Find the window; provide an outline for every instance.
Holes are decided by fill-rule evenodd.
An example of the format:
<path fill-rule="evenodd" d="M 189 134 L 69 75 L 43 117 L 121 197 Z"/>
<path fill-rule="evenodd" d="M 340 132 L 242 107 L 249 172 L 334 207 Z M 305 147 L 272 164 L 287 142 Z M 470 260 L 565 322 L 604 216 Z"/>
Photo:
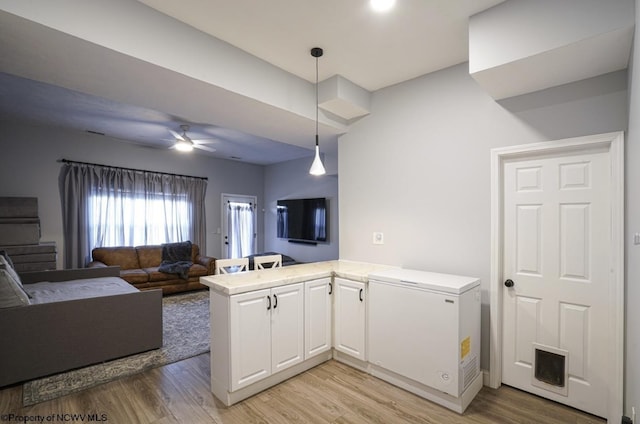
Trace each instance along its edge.
<path fill-rule="evenodd" d="M 64 242 L 64 268 L 84 267 L 91 259 L 91 250 L 96 247 L 149 245 L 189 240 L 198 245 L 203 253 L 206 242 L 205 219 L 205 207 L 206 179 L 201 178 L 75 162 L 65 161 L 60 172 L 60 184 L 63 218 Z"/>
<path fill-rule="evenodd" d="M 185 195 L 173 195 L 168 197 L 160 195 L 146 195 L 142 193 L 124 193 L 119 196 L 111 196 L 107 194 L 96 194 L 91 196 L 89 200 L 89 226 L 91 247 L 126 246 L 149 245 L 188 240 L 191 224 L 188 202 Z"/>

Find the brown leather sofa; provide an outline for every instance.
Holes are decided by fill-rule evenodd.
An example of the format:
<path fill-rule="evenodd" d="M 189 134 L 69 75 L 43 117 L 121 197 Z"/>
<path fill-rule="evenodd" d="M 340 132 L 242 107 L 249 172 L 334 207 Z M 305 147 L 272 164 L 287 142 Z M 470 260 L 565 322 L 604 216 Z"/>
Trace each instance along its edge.
<path fill-rule="evenodd" d="M 140 290 L 161 288 L 164 294 L 168 294 L 186 291 L 203 289 L 207 287 L 199 283 L 199 277 L 214 274 L 215 268 L 215 258 L 200 255 L 198 245 L 192 244 L 192 260 L 193 264 L 189 270 L 187 280 L 181 279 L 178 275 L 159 272 L 158 268 L 162 261 L 162 245 L 154 245 L 131 247 L 102 247 L 93 249 L 92 254 L 93 261 L 87 266 L 91 267 L 120 266 L 120 277 Z"/>

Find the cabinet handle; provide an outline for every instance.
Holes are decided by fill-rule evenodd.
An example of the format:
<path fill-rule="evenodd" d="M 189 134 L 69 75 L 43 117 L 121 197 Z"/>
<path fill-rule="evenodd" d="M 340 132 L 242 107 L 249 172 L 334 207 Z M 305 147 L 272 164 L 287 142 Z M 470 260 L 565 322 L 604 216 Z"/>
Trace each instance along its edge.
<path fill-rule="evenodd" d="M 362 303 L 363 301 L 363 291 L 362 287 L 359 291 L 359 299 Z"/>
<path fill-rule="evenodd" d="M 274 305 L 273 307 L 274 309 L 277 308 L 277 298 L 276 294 L 273 295 L 274 299 Z"/>
<path fill-rule="evenodd" d="M 329 283 L 329 295 L 333 294 L 332 293 L 332 283 Z"/>
<path fill-rule="evenodd" d="M 270 310 L 271 308 L 271 300 L 270 296 L 267 296 L 268 302 L 267 310 Z"/>

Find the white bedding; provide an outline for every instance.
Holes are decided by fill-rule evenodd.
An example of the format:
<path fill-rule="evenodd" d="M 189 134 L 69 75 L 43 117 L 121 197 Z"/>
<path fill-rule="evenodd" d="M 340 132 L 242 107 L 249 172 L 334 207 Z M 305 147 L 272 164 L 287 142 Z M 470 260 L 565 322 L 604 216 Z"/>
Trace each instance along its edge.
<path fill-rule="evenodd" d="M 99 277 L 101 278 L 82 279 L 59 282 L 41 282 L 30 284 L 24 284 L 24 289 L 30 297 L 30 303 L 34 304 L 49 303 L 61 301 L 81 299 L 128 293 L 134 293 L 140 291 L 130 284 L 118 277 Z"/>

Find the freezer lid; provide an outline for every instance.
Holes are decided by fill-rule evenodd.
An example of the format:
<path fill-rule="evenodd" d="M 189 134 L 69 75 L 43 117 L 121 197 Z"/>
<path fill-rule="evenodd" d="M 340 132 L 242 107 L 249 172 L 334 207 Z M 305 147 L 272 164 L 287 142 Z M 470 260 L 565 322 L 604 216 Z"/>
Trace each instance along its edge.
<path fill-rule="evenodd" d="M 389 269 L 369 274 L 369 281 L 374 280 L 382 282 L 387 282 L 434 290 L 454 294 L 461 294 L 476 286 L 480 285 L 480 280 L 474 277 L 437 273 L 417 270 L 403 269 Z"/>

